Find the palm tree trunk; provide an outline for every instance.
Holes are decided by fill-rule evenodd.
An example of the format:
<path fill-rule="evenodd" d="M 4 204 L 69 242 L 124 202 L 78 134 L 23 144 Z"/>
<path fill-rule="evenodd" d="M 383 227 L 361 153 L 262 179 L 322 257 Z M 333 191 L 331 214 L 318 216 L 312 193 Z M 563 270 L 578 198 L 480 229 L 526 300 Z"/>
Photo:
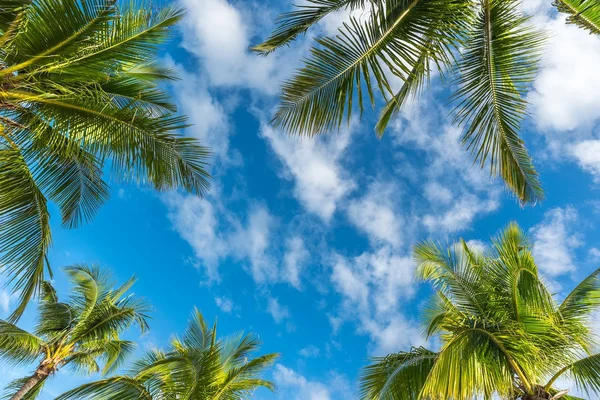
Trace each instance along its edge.
<path fill-rule="evenodd" d="M 23 399 L 25 395 L 31 391 L 35 386 L 42 382 L 53 372 L 52 369 L 44 365 L 40 365 L 36 370 L 33 375 L 28 378 L 23 385 L 9 400 L 19 400 Z"/>

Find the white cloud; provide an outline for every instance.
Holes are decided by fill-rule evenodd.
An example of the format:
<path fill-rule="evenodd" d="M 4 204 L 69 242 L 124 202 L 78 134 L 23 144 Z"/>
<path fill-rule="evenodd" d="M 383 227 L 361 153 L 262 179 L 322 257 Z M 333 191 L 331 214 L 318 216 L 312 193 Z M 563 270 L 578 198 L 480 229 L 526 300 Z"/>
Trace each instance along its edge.
<path fill-rule="evenodd" d="M 193 125 L 185 129 L 186 135 L 199 139 L 200 143 L 210 148 L 214 155 L 213 160 L 223 163 L 233 162 L 235 158 L 231 151 L 229 145 L 229 135 L 231 127 L 228 121 L 226 110 L 221 105 L 210 93 L 201 72 L 192 73 L 184 68 L 181 64 L 178 64 L 168 55 L 164 61 L 166 67 L 172 68 L 175 72 L 179 79 L 170 83 L 180 112 L 188 117 L 189 123 Z"/>
<path fill-rule="evenodd" d="M 600 261 L 600 249 L 594 247 L 590 249 L 588 253 L 589 254 L 589 258 L 594 262 Z"/>
<path fill-rule="evenodd" d="M 226 313 L 231 313 L 234 307 L 234 305 L 233 301 L 229 298 L 225 296 L 220 297 L 216 295 L 215 299 L 215 303 L 219 309 Z"/>
<path fill-rule="evenodd" d="M 284 177 L 295 181 L 294 195 L 304 206 L 308 211 L 317 215 L 326 221 L 330 219 L 343 199 L 355 186 L 354 182 L 349 178 L 340 164 L 340 160 L 350 142 L 351 132 L 347 130 L 337 134 L 312 138 L 301 138 L 291 137 L 263 123 L 261 127 L 261 136 L 267 139 L 273 150 L 285 167 Z"/>
<path fill-rule="evenodd" d="M 285 320 L 290 318 L 290 314 L 289 309 L 285 306 L 280 304 L 278 299 L 273 297 L 269 297 L 267 307 L 267 311 L 273 318 L 276 323 L 279 324 Z"/>
<path fill-rule="evenodd" d="M 399 312 L 399 303 L 401 299 L 410 299 L 414 293 L 414 264 L 411 258 L 397 254 L 390 248 L 386 246 L 372 253 L 368 252 L 352 259 L 347 259 L 340 256 L 335 257 L 332 271 L 331 280 L 335 288 L 342 296 L 342 303 L 339 315 L 330 315 L 330 321 L 335 331 L 341 323 L 347 320 L 356 320 L 359 332 L 368 334 L 372 342 L 372 351 L 380 353 L 395 346 L 403 345 L 408 342 L 400 342 L 402 329 L 406 332 L 404 339 L 418 344 L 418 328 Z M 394 342 L 392 339 L 394 335 L 398 336 Z"/>
<path fill-rule="evenodd" d="M 577 220 L 577 214 L 575 209 L 568 205 L 566 208 L 555 208 L 545 213 L 544 220 L 540 223 L 531 228 L 531 232 L 533 240 L 533 252 L 538 268 L 545 273 L 553 277 L 559 276 L 576 270 L 572 252 L 574 248 L 576 248 L 582 245 L 580 238 L 574 230 L 574 224 Z"/>
<path fill-rule="evenodd" d="M 277 263 L 268 252 L 271 242 L 271 229 L 274 224 L 274 220 L 265 206 L 255 206 L 249 211 L 247 227 L 238 228 L 234 235 L 229 242 L 230 246 L 234 247 L 238 255 L 242 257 L 247 257 L 250 261 L 250 272 L 256 283 L 262 283 L 271 280 L 277 280 L 278 274 L 278 270 Z"/>
<path fill-rule="evenodd" d="M 371 337 L 375 345 L 371 352 L 375 356 L 384 356 L 392 352 L 397 352 L 402 350 L 406 351 L 415 346 L 425 345 L 426 341 L 419 326 L 416 322 L 407 319 L 398 312 L 387 323 L 382 323 L 375 320 L 369 320 L 363 321 L 362 327 Z"/>
<path fill-rule="evenodd" d="M 600 118 L 600 81 L 597 77 L 597 67 L 600 63 L 600 38 L 576 26 L 565 24 L 566 14 L 556 14 L 550 7 L 550 2 L 544 2 L 541 9 L 537 8 L 536 16 L 533 20 L 536 25 L 551 34 L 548 43 L 543 52 L 542 67 L 534 83 L 534 91 L 528 96 L 538 126 L 543 129 L 550 129 L 558 131 L 566 131 L 589 127 Z"/>
<path fill-rule="evenodd" d="M 226 0 L 180 0 L 187 9 L 187 13 L 182 24 L 183 40 L 183 45 L 186 50 L 198 58 L 212 85 L 219 86 L 255 89 L 267 94 L 276 94 L 283 78 L 288 76 L 294 64 L 292 58 L 299 56 L 284 49 L 268 57 L 261 57 L 248 51 L 251 44 L 250 39 L 254 34 L 262 32 L 254 32 L 255 20 L 265 11 L 252 2 L 252 6 L 246 9 L 242 6 L 250 3 L 238 2 L 234 5 Z"/>
<path fill-rule="evenodd" d="M 276 363 L 273 374 L 273 379 L 278 388 L 278 398 L 290 400 L 348 400 L 354 397 L 351 387 L 345 376 L 338 374 L 334 372 L 330 373 L 326 382 L 322 382 L 310 380 L 292 369 Z"/>
<path fill-rule="evenodd" d="M 0 289 L 0 311 L 1 311 L 5 314 L 9 312 L 11 301 L 11 296 L 8 291 L 4 290 L 5 289 Z"/>
<path fill-rule="evenodd" d="M 487 168 L 482 169 L 472 163 L 472 158 L 462 144 L 463 129 L 448 124 L 446 116 L 449 111 L 442 108 L 430 93 L 407 103 L 397 119 L 391 123 L 390 132 L 393 136 L 393 141 L 399 153 L 400 162 L 397 172 L 420 187 L 425 201 L 415 200 L 411 215 L 404 218 L 408 221 L 420 221 L 425 229 L 430 232 L 448 234 L 469 228 L 477 217 L 492 212 L 499 207 L 501 179 L 491 179 Z M 401 157 L 414 157 L 425 164 L 416 171 L 412 169 L 412 162 Z"/>
<path fill-rule="evenodd" d="M 475 219 L 478 215 L 488 213 L 497 209 L 499 205 L 498 199 L 494 196 L 490 198 L 481 198 L 471 194 L 465 193 L 452 204 L 450 208 L 435 214 L 426 214 L 423 218 L 423 224 L 430 232 L 454 232 L 466 229 L 470 227 Z"/>
<path fill-rule="evenodd" d="M 303 348 L 297 353 L 301 356 L 305 358 L 315 358 L 319 357 L 320 353 L 320 349 L 317 347 L 313 345 L 309 345 L 309 346 Z"/>
<path fill-rule="evenodd" d="M 169 209 L 168 216 L 174 228 L 184 240 L 188 242 L 194 251 L 196 257 L 200 260 L 209 281 L 219 280 L 218 265 L 219 261 L 230 253 L 226 239 L 220 231 L 219 224 L 213 204 L 206 198 L 202 199 L 196 196 L 184 196 L 174 193 L 162 197 Z"/>
<path fill-rule="evenodd" d="M 287 281 L 291 285 L 297 289 L 301 288 L 301 279 L 300 275 L 302 271 L 304 264 L 310 256 L 306 248 L 303 240 L 299 237 L 292 237 L 286 241 L 286 250 L 283 261 L 282 278 L 283 281 Z"/>
<path fill-rule="evenodd" d="M 376 182 L 369 187 L 365 195 L 361 198 L 352 200 L 348 203 L 347 212 L 350 221 L 358 228 L 367 234 L 371 242 L 376 243 L 386 243 L 396 246 L 400 246 L 402 239 L 402 232 L 403 222 L 401 216 L 396 209 L 396 205 L 400 203 L 399 192 L 397 188 L 393 185 Z"/>
<path fill-rule="evenodd" d="M 600 140 L 586 140 L 576 144 L 571 147 L 571 153 L 576 158 L 579 165 L 585 170 L 593 174 L 596 181 L 600 180 Z"/>
<path fill-rule="evenodd" d="M 269 251 L 271 236 L 271 230 L 274 220 L 265 206 L 257 205 L 249 207 L 245 224 L 218 202 L 211 202 L 219 195 L 213 192 L 212 197 L 202 199 L 195 196 L 185 196 L 175 193 L 171 193 L 162 197 L 168 208 L 168 216 L 174 228 L 184 240 L 190 244 L 198 261 L 209 281 L 216 281 L 220 279 L 218 268 L 219 262 L 229 256 L 239 260 L 248 260 L 248 272 L 257 283 L 279 280 L 278 266 Z"/>

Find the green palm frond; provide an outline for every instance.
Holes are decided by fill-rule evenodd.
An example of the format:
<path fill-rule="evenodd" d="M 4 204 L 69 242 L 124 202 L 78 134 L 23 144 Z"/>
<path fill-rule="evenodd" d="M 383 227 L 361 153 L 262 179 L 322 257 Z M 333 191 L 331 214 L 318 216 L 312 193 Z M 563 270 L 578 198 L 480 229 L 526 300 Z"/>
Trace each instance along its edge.
<path fill-rule="evenodd" d="M 543 198 L 543 192 L 531 160 L 519 135 L 521 123 L 526 115 L 527 107 L 524 95 L 535 77 L 542 44 L 546 35 L 527 24 L 527 19 L 516 9 L 517 1 L 491 0 L 482 0 L 472 27 L 468 33 L 461 59 L 458 64 L 460 74 L 458 81 L 459 88 L 453 97 L 458 104 L 456 108 L 456 122 L 468 126 L 463 140 L 475 158 L 483 167 L 488 161 L 492 175 L 500 175 L 517 198 L 524 203 L 534 202 Z"/>
<path fill-rule="evenodd" d="M 409 352 L 394 353 L 384 357 L 375 358 L 372 364 L 363 369 L 360 380 L 361 384 L 361 399 L 393 400 L 411 400 L 419 398 L 421 392 L 429 374 L 437 358 L 437 354 L 424 348 L 414 348 Z"/>
<path fill-rule="evenodd" d="M 145 0 L 123 3 L 112 0 L 34 0 L 27 2 L 13 0 L 0 4 L 0 77 L 2 84 L 0 91 L 0 261 L 7 273 L 14 292 L 20 292 L 20 302 L 12 318 L 19 318 L 31 298 L 40 292 L 44 276 L 44 258 L 50 245 L 47 200 L 56 203 L 62 214 L 63 227 L 72 228 L 90 220 L 109 198 L 109 188 L 103 178 L 103 172 L 110 169 L 117 180 L 150 185 L 160 191 L 180 188 L 201 196 L 208 190 L 208 161 L 211 153 L 194 139 L 181 136 L 180 131 L 188 125 L 160 85 L 165 81 L 174 79 L 172 72 L 156 63 L 159 46 L 167 40 L 174 24 L 182 18 L 183 10 L 177 5 L 154 6 Z"/>
<path fill-rule="evenodd" d="M 458 23 L 451 24 L 447 21 L 459 21 L 468 10 L 468 2 L 460 0 L 441 1 L 433 0 L 398 0 L 388 2 L 388 8 L 384 10 L 373 5 L 365 23 L 351 17 L 335 38 L 317 38 L 318 47 L 312 47 L 311 56 L 293 79 L 284 83 L 281 102 L 273 120 L 275 126 L 280 127 L 291 133 L 312 135 L 339 128 L 345 119 L 349 121 L 356 95 L 359 111 L 363 110 L 363 88 L 367 93 L 370 100 L 374 105 L 374 85 L 384 96 L 393 94 L 389 79 L 388 70 L 400 78 L 413 75 L 413 68 L 423 51 L 427 51 L 431 58 L 443 61 L 446 57 L 432 53 L 435 48 L 450 48 L 456 39 Z M 429 41 L 420 33 L 437 32 L 439 46 L 432 48 Z"/>
<path fill-rule="evenodd" d="M 154 399 L 147 389 L 136 380 L 125 376 L 117 376 L 81 385 L 76 388 L 66 392 L 57 397 L 56 400 L 64 400 L 75 399 L 79 400 L 94 399 L 106 399 L 139 400 L 152 400 Z"/>
<path fill-rule="evenodd" d="M 102 179 L 102 165 L 94 155 L 81 148 L 76 149 L 65 154 L 61 151 L 59 143 L 51 143 L 52 148 L 37 149 L 29 152 L 33 159 L 36 167 L 34 172 L 38 186 L 46 193 L 48 198 L 57 204 L 61 210 L 63 226 L 70 228 L 76 227 L 87 221 L 91 220 L 109 196 L 109 187 Z"/>
<path fill-rule="evenodd" d="M 600 393 L 600 374 L 597 372 L 600 371 L 600 354 L 596 354 L 581 359 L 566 366 L 551 378 L 546 387 L 547 389 L 551 388 L 555 381 L 564 374 L 569 376 L 575 381 L 578 388 L 585 390 L 588 395 L 595 393 Z"/>
<path fill-rule="evenodd" d="M 75 265 L 64 268 L 73 287 L 72 293 L 67 302 L 59 302 L 56 292 L 48 282 L 43 282 L 41 299 L 38 303 L 38 320 L 33 334 L 21 329 L 10 323 L 0 320 L 0 356 L 4 361 L 21 364 L 34 361 L 38 363 L 34 376 L 17 381 L 7 389 L 14 394 L 23 387 L 42 376 L 41 383 L 26 393 L 26 398 L 35 398 L 41 386 L 47 377 L 66 367 L 75 372 L 86 374 L 98 372 L 108 374 L 121 367 L 126 359 L 135 350 L 135 343 L 121 339 L 120 335 L 133 324 L 137 324 L 144 331 L 148 328 L 145 304 L 127 292 L 135 280 L 131 279 L 115 289 L 108 273 L 95 266 Z"/>
<path fill-rule="evenodd" d="M 476 252 L 463 240 L 445 249 L 431 241 L 422 242 L 414 248 L 418 277 L 431 283 L 435 291 L 423 314 L 424 331 L 429 336 L 440 341 L 440 350 L 436 353 L 427 353 L 422 365 L 419 351 L 403 352 L 379 359 L 364 370 L 361 385 L 363 398 L 372 400 L 397 399 L 486 399 L 499 398 L 516 399 L 549 398 L 559 394 L 564 397 L 564 391 L 552 385 L 563 375 L 573 378 L 580 389 L 588 391 L 590 398 L 600 391 L 598 372 L 600 368 L 600 356 L 591 354 L 597 339 L 590 316 L 600 308 L 598 294 L 598 270 L 592 273 L 568 295 L 560 307 L 538 273 L 538 269 L 532 254 L 532 245 L 525 233 L 512 222 L 496 237 L 484 252 Z M 414 358 L 420 362 L 415 364 L 409 362 Z M 564 398 L 577 400 L 574 395 Z M 546 384 L 548 377 L 553 378 Z"/>
<path fill-rule="evenodd" d="M 187 328 L 182 337 L 173 339 L 166 350 L 151 350 L 134 363 L 127 376 L 119 376 L 83 385 L 58 397 L 59 400 L 76 399 L 101 399 L 110 400 L 133 399 L 184 399 L 223 400 L 249 398 L 256 388 L 263 387 L 274 390 L 273 383 L 260 377 L 266 368 L 271 365 L 278 356 L 276 353 L 253 357 L 252 353 L 260 346 L 254 335 L 237 335 L 222 339 L 216 337 L 216 325 L 209 327 L 200 312 L 195 308 Z"/>
<path fill-rule="evenodd" d="M 47 201 L 34 180 L 32 173 L 21 152 L 13 143 L 0 141 L 0 262 L 12 285 L 14 292 L 19 292 L 19 303 L 10 318 L 13 322 L 23 313 L 29 301 L 36 293 L 44 280 L 45 260 L 46 252 L 51 242 L 51 235 L 49 223 L 50 216 L 47 207 Z"/>
<path fill-rule="evenodd" d="M 43 339 L 23 330 L 8 322 L 0 320 L 0 357 L 9 362 L 19 364 L 31 362 L 37 359 L 43 351 L 46 344 Z"/>
<path fill-rule="evenodd" d="M 301 34 L 305 33 L 313 26 L 326 16 L 342 9 L 352 10 L 363 7 L 372 0 L 308 0 L 307 4 L 297 5 L 295 11 L 284 13 L 280 15 L 277 19 L 278 26 L 266 41 L 253 47 L 252 50 L 262 55 L 266 55 L 283 46 L 288 44 L 295 39 Z"/>
<path fill-rule="evenodd" d="M 19 390 L 27 381 L 28 377 L 19 378 L 12 381 L 6 386 L 4 390 L 4 394 L 0 398 L 3 400 L 7 400 L 11 399 L 15 392 Z M 32 400 L 36 399 L 41 392 L 44 386 L 45 381 L 41 381 L 32 388 L 21 400 Z"/>
<path fill-rule="evenodd" d="M 513 391 L 513 375 L 518 374 L 523 383 L 529 385 L 527 377 L 514 359 L 515 353 L 508 350 L 498 336 L 481 329 L 470 329 L 460 333 L 441 349 L 424 385 L 422 393 L 422 397 L 463 399 L 474 398 L 478 395 L 482 395 L 486 398 L 491 398 L 493 393 L 497 393 L 504 398 L 509 398 Z"/>
<path fill-rule="evenodd" d="M 555 0 L 553 3 L 559 11 L 568 14 L 567 23 L 574 24 L 595 34 L 600 34 L 600 3 L 596 0 Z"/>
<path fill-rule="evenodd" d="M 600 305 L 600 268 L 594 271 L 587 277 L 572 291 L 568 294 L 561 304 L 558 310 L 562 318 L 567 320 L 585 318 L 589 317 Z"/>

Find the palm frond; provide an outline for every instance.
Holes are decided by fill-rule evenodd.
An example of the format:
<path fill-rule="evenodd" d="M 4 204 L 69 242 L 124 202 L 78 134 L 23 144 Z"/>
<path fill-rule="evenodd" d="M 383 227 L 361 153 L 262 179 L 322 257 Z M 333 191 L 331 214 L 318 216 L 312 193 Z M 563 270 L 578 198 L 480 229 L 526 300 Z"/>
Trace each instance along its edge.
<path fill-rule="evenodd" d="M 562 12 L 568 14 L 567 23 L 574 24 L 595 34 L 600 34 L 600 3 L 596 0 L 555 0 L 553 4 L 555 5 L 559 12 Z"/>
<path fill-rule="evenodd" d="M 0 320 L 0 357 L 11 363 L 20 364 L 32 362 L 39 358 L 44 352 L 46 344 L 44 340 L 28 332 L 23 330 L 8 322 Z"/>
<path fill-rule="evenodd" d="M 39 291 L 44 280 L 45 258 L 46 252 L 51 242 L 51 236 L 49 222 L 50 218 L 45 198 L 38 187 L 28 166 L 21 152 L 13 143 L 0 141 L 0 262 L 8 275 L 14 293 L 19 293 L 19 303 L 11 317 L 11 321 L 16 321 L 23 313 L 30 299 Z"/>
<path fill-rule="evenodd" d="M 419 398 L 421 392 L 429 374 L 437 358 L 438 354 L 421 347 L 412 349 L 408 352 L 393 353 L 385 357 L 375 358 L 373 363 L 363 369 L 360 379 L 361 398 L 367 400 L 375 399 L 382 400 L 410 400 Z"/>
<path fill-rule="evenodd" d="M 559 307 L 558 311 L 563 318 L 568 320 L 573 319 L 585 318 L 589 316 L 600 307 L 600 269 L 596 269 L 568 294 Z"/>
<path fill-rule="evenodd" d="M 24 378 L 19 378 L 12 381 L 4 388 L 4 392 L 1 398 L 3 400 L 7 400 L 11 399 L 14 394 L 28 381 L 29 377 L 22 377 Z M 41 392 L 45 384 L 45 380 L 41 380 L 26 394 L 22 398 L 22 400 L 33 400 L 37 398 Z"/>
<path fill-rule="evenodd" d="M 468 10 L 468 2 L 460 0 L 441 1 L 435 0 L 396 0 L 387 2 L 386 7 L 372 5 L 370 14 L 364 23 L 353 17 L 341 29 L 335 38 L 317 38 L 318 47 L 312 47 L 311 57 L 292 79 L 284 83 L 280 105 L 273 120 L 274 125 L 294 134 L 314 135 L 339 128 L 344 120 L 349 121 L 352 113 L 355 91 L 361 113 L 363 109 L 363 85 L 373 105 L 375 101 L 372 79 L 384 97 L 393 93 L 389 81 L 389 71 L 402 79 L 410 78 L 414 66 L 425 49 L 433 50 L 428 39 L 422 34 L 436 31 L 442 48 L 452 47 L 456 40 L 461 19 Z M 444 56 L 431 54 L 431 58 L 443 60 Z"/>
<path fill-rule="evenodd" d="M 491 174 L 501 176 L 514 194 L 525 204 L 543 199 L 543 192 L 530 157 L 519 134 L 521 123 L 526 115 L 526 102 L 524 96 L 536 73 L 541 47 L 545 39 L 545 34 L 528 25 L 527 20 L 516 7 L 517 1 L 491 0 L 482 0 L 475 19 L 465 41 L 465 47 L 458 65 L 460 75 L 457 81 L 460 88 L 453 97 L 458 103 L 456 110 L 456 122 L 467 126 L 463 140 L 475 158 L 483 166 L 489 161 Z"/>
<path fill-rule="evenodd" d="M 276 21 L 278 25 L 274 30 L 266 41 L 253 47 L 252 50 L 262 55 L 267 55 L 279 48 L 288 44 L 302 34 L 307 32 L 308 30 L 322 19 L 328 15 L 342 9 L 351 10 L 363 7 L 372 0 L 308 0 L 307 4 L 299 5 L 295 6 L 296 10 L 279 15 Z"/>
<path fill-rule="evenodd" d="M 578 388 L 585 391 L 589 396 L 593 393 L 600 393 L 600 374 L 597 372 L 600 371 L 600 354 L 596 354 L 581 359 L 566 366 L 553 376 L 548 383 L 546 387 L 547 389 L 551 388 L 555 381 L 564 374 L 570 376 L 575 382 Z"/>
<path fill-rule="evenodd" d="M 109 25 L 110 16 L 115 10 L 115 3 L 109 0 L 75 1 L 46 0 L 35 2 L 34 6 L 26 8 L 24 17 L 27 22 L 27 29 L 20 30 L 18 34 L 8 44 L 4 57 L 8 67 L 0 70 L 0 75 L 4 76 L 8 74 L 30 68 L 37 63 L 50 63 L 56 58 L 63 54 L 70 54 L 75 50 L 89 43 L 89 37 L 93 37 L 96 32 Z"/>
<path fill-rule="evenodd" d="M 98 159 L 92 154 L 79 147 L 67 152 L 62 151 L 63 145 L 54 141 L 51 146 L 30 151 L 28 155 L 34 158 L 36 181 L 41 189 L 46 193 L 48 198 L 57 204 L 61 210 L 63 226 L 70 228 L 76 227 L 92 219 L 103 204 L 108 200 L 109 194 L 108 186 L 102 179 L 102 166 Z"/>
<path fill-rule="evenodd" d="M 107 400 L 111 399 L 132 400 L 153 400 L 154 398 L 148 390 L 136 380 L 132 378 L 124 376 L 117 376 L 81 385 L 76 388 L 66 392 L 57 397 L 56 400 L 65 400 L 74 399 L 78 400 L 95 399 L 103 399 Z"/>

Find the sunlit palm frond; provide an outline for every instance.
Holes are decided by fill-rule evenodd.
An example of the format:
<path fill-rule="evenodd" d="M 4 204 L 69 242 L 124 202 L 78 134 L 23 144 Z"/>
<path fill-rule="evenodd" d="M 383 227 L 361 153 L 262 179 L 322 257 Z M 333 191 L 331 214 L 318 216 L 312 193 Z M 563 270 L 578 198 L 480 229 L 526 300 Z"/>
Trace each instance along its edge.
<path fill-rule="evenodd" d="M 18 318 L 31 298 L 40 291 L 44 276 L 44 259 L 50 244 L 46 199 L 57 204 L 62 214 L 63 225 L 71 229 L 91 219 L 108 198 L 108 186 L 102 178 L 103 172 L 112 168 L 115 178 L 128 182 L 148 184 L 159 190 L 183 189 L 194 194 L 203 195 L 207 192 L 209 176 L 207 170 L 210 152 L 193 139 L 181 136 L 181 130 L 187 126 L 185 117 L 177 115 L 175 106 L 161 87 L 162 82 L 173 78 L 172 72 L 156 63 L 159 46 L 168 38 L 173 26 L 183 17 L 183 10 L 177 5 L 156 6 L 144 0 L 125 3 L 108 0 L 37 0 L 26 2 L 14 0 L 0 4 L 0 42 L 3 51 L 0 57 L 0 76 L 3 82 L 0 92 L 0 184 L 0 261 L 21 301 L 12 318 Z"/>
<path fill-rule="evenodd" d="M 56 292 L 48 281 L 42 284 L 43 292 L 38 303 L 38 318 L 33 335 L 8 322 L 0 321 L 0 357 L 6 361 L 15 363 L 38 362 L 34 375 L 17 381 L 9 389 L 12 395 L 23 390 L 27 399 L 34 399 L 45 379 L 66 367 L 75 372 L 87 374 L 98 372 L 105 374 L 112 372 L 120 367 L 135 348 L 135 343 L 121 339 L 120 335 L 132 324 L 137 324 L 143 330 L 147 329 L 147 318 L 145 305 L 130 294 L 126 293 L 135 280 L 130 280 L 121 286 L 113 289 L 109 275 L 98 267 L 91 267 L 84 265 L 77 265 L 64 268 L 73 286 L 72 293 L 67 302 L 59 302 Z M 28 389 L 31 384 L 40 381 L 32 388 Z"/>
<path fill-rule="evenodd" d="M 46 344 L 43 339 L 23 330 L 8 322 L 0 320 L 0 357 L 11 363 L 17 364 L 28 363 L 33 361 L 38 358 L 43 351 Z"/>
<path fill-rule="evenodd" d="M 24 385 L 28 378 L 26 377 L 24 378 L 19 378 L 12 381 L 4 388 L 4 392 L 1 398 L 3 400 L 7 400 L 11 399 L 15 392 L 17 391 Z M 41 392 L 44 386 L 45 381 L 41 381 L 32 388 L 21 400 L 32 400 L 36 399 Z"/>
<path fill-rule="evenodd" d="M 437 354 L 424 348 L 414 348 L 409 352 L 394 353 L 384 357 L 375 358 L 373 363 L 363 369 L 360 380 L 361 384 L 361 398 L 367 400 L 411 400 L 419 398 L 421 392 L 429 374 L 437 358 Z"/>
<path fill-rule="evenodd" d="M 81 385 L 76 388 L 62 394 L 55 399 L 58 400 L 68 400 L 72 399 L 76 400 L 99 399 L 142 400 L 152 400 L 154 399 L 144 386 L 140 384 L 137 380 L 124 376 L 117 376 Z"/>
<path fill-rule="evenodd" d="M 288 44 L 313 26 L 326 16 L 342 9 L 352 10 L 363 7 L 372 0 L 308 0 L 307 4 L 297 5 L 296 10 L 281 14 L 277 19 L 278 25 L 266 41 L 253 47 L 252 50 L 262 55 L 267 55 L 273 51 L 283 46 Z"/>
<path fill-rule="evenodd" d="M 456 122 L 466 126 L 464 141 L 476 159 L 482 166 L 489 162 L 491 173 L 502 177 L 512 192 L 525 204 L 543 199 L 543 192 L 536 172 L 519 133 L 522 121 L 526 117 L 527 107 L 525 95 L 536 74 L 542 44 L 546 35 L 532 27 L 518 9 L 516 1 L 492 0 L 481 0 L 473 25 L 468 32 L 458 67 L 460 72 L 458 79 L 459 89 L 453 97 L 458 103 L 456 110 Z"/>
<path fill-rule="evenodd" d="M 36 294 L 44 280 L 44 273 L 46 262 L 46 252 L 51 242 L 51 237 L 49 221 L 50 217 L 47 207 L 47 201 L 35 182 L 31 171 L 20 150 L 8 140 L 3 143 L 0 138 L 0 262 L 12 285 L 14 292 L 18 293 L 19 303 L 11 316 L 11 320 L 17 320 L 25 310 L 30 299 Z M 6 135 L 8 130 L 3 130 Z"/>
<path fill-rule="evenodd" d="M 394 74 L 401 79 L 411 76 L 413 67 L 424 50 L 434 51 L 424 33 L 436 31 L 439 35 L 437 41 L 449 47 L 455 40 L 456 29 L 448 29 L 459 24 L 451 25 L 446 21 L 460 21 L 468 6 L 468 2 L 457 0 L 446 1 L 428 0 L 398 0 L 387 2 L 387 7 L 372 5 L 369 13 L 364 16 L 364 22 L 354 17 L 341 28 L 337 36 L 317 39 L 318 46 L 311 49 L 311 57 L 292 79 L 284 83 L 280 105 L 273 120 L 275 125 L 291 133 L 313 135 L 340 128 L 344 120 L 350 121 L 356 95 L 359 111 L 363 110 L 363 90 L 367 92 L 370 102 L 374 104 L 374 88 L 377 87 L 383 96 L 393 95 L 390 79 Z M 430 54 L 432 58 L 442 60 L 443 56 Z"/>
<path fill-rule="evenodd" d="M 566 375 L 572 378 L 575 382 L 578 388 L 584 391 L 589 395 L 596 393 L 600 393 L 600 374 L 597 372 L 600 371 L 600 354 L 596 354 L 578 360 L 568 365 L 563 368 L 551 378 L 546 387 L 548 389 L 550 389 L 556 380 L 563 375 Z"/>
<path fill-rule="evenodd" d="M 587 277 L 574 289 L 566 297 L 561 304 L 558 310 L 562 318 L 569 320 L 585 318 L 589 317 L 594 311 L 600 307 L 600 268 L 594 271 Z"/>
<path fill-rule="evenodd" d="M 575 24 L 576 25 L 595 34 L 600 34 L 600 3 L 596 0 L 555 0 L 553 4 L 557 7 L 558 11 L 568 14 L 567 23 Z"/>

